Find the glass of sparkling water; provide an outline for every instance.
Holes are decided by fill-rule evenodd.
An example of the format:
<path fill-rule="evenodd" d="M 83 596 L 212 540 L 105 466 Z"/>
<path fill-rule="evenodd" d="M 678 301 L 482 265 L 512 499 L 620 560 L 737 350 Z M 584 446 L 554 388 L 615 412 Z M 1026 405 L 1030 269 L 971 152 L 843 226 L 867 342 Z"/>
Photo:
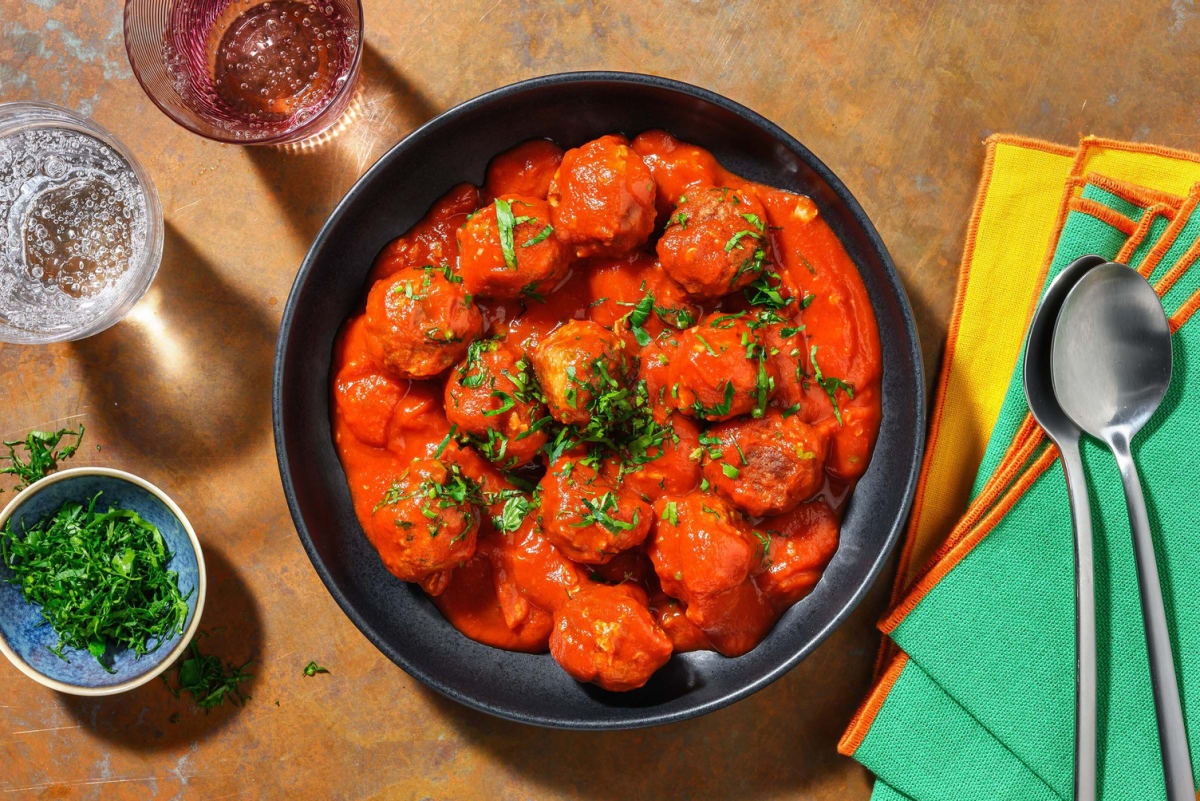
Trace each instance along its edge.
<path fill-rule="evenodd" d="M 91 120 L 59 106 L 36 102 L 12 102 L 0 104 L 0 342 L 35 344 L 79 339 L 98 333 L 120 320 L 146 291 L 160 266 L 163 238 L 163 220 L 157 192 L 142 165 L 114 136 Z"/>
<path fill-rule="evenodd" d="M 125 0 L 123 34 L 131 68 L 150 99 L 175 122 L 196 133 L 223 142 L 242 144 L 287 144 L 313 137 L 329 129 L 350 106 L 357 84 L 361 59 L 363 22 L 361 0 Z"/>

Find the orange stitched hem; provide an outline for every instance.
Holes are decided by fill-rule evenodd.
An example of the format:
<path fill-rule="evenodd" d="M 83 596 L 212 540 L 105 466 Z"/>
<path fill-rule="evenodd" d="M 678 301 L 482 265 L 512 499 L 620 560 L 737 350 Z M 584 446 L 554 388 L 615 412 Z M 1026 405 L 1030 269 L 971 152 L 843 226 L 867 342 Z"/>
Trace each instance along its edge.
<path fill-rule="evenodd" d="M 1174 209 L 1180 208 L 1185 199 L 1181 196 L 1132 183 L 1098 173 L 1090 173 L 1085 177 L 1079 176 L 1071 180 L 1080 189 L 1089 183 L 1131 203 L 1147 208 L 1153 205 L 1161 205 Z"/>
<path fill-rule="evenodd" d="M 853 756 L 864 740 L 874 721 L 908 661 L 908 656 L 902 652 L 898 652 L 860 706 L 853 717 L 837 745 L 838 752 L 845 756 Z"/>
<path fill-rule="evenodd" d="M 1190 269 L 1200 255 L 1200 238 L 1198 238 L 1181 257 L 1179 261 L 1168 270 L 1155 287 L 1156 292 L 1162 297 L 1170 290 L 1182 275 Z"/>
<path fill-rule="evenodd" d="M 1080 142 L 1081 151 L 1092 145 L 1109 149 L 1153 154 L 1169 158 L 1200 163 L 1200 154 L 1188 151 L 1144 143 L 1122 141 L 1089 135 L 1082 138 Z"/>
<path fill-rule="evenodd" d="M 1169 321 L 1172 333 L 1178 330 L 1182 325 L 1188 321 L 1193 314 L 1200 306 L 1200 290 L 1196 290 L 1188 299 L 1169 319 Z"/>
<path fill-rule="evenodd" d="M 928 474 L 934 458 L 948 390 L 948 384 L 959 331 L 981 215 L 991 183 L 996 153 L 997 137 L 992 137 L 986 144 L 984 167 L 967 230 L 963 256 L 960 266 L 955 296 L 943 354 L 924 454 L 905 539 L 898 561 L 897 574 L 893 587 L 892 598 L 897 601 L 904 592 L 907 583 L 905 579 L 923 506 Z"/>
<path fill-rule="evenodd" d="M 1070 210 L 1087 214 L 1115 228 L 1128 236 L 1133 234 L 1137 223 L 1124 215 L 1097 201 L 1078 197 L 1071 197 L 1068 203 Z"/>
<path fill-rule="evenodd" d="M 1076 151 L 1076 145 L 1065 145 L 1015 134 L 993 134 L 985 139 L 985 144 L 990 145 L 994 143 L 999 144 L 1008 144 L 1063 156 L 1073 156 Z"/>
<path fill-rule="evenodd" d="M 966 245 L 971 251 L 964 250 L 946 347 L 939 376 L 934 408 L 912 510 L 898 562 L 890 601 L 894 607 L 910 590 L 915 582 L 906 579 L 916 541 L 915 534 L 922 510 L 928 469 L 933 457 L 945 401 L 945 385 L 949 372 L 969 276 L 969 264 L 973 254 L 979 218 L 994 164 L 996 146 L 1003 143 L 1036 149 L 1064 156 L 1074 154 L 1074 148 L 1031 138 L 1008 134 L 996 134 L 986 138 L 985 174 L 981 179 L 969 225 Z M 1069 212 L 1072 189 L 1068 183 L 1061 202 L 1048 249 L 1037 278 L 1039 286 L 1044 283 Z M 889 657 L 890 648 L 886 639 L 877 656 L 875 673 L 877 676 Z M 1037 305 L 1036 297 L 1028 311 L 1025 325 L 1027 329 Z M 1078 158 L 1071 174 L 1077 173 Z M 945 541 L 939 549 L 947 547 Z"/>
<path fill-rule="evenodd" d="M 1158 265 L 1164 255 L 1174 243 L 1178 235 L 1186 225 L 1200 201 L 1200 194 L 1193 190 L 1176 216 L 1146 256 L 1140 271 L 1144 275 L 1150 275 Z"/>
<path fill-rule="evenodd" d="M 977 526 L 972 529 L 953 546 L 938 563 L 917 582 L 912 591 L 878 626 L 885 634 L 891 633 L 942 579 L 981 541 L 1012 508 L 1030 487 L 1058 458 L 1057 448 L 1048 448 L 1037 458 L 1004 495 L 1002 499 L 982 518 Z"/>
<path fill-rule="evenodd" d="M 1117 262 L 1127 264 L 1135 251 L 1142 245 L 1156 218 L 1160 216 L 1165 216 L 1163 212 L 1168 208 L 1160 204 L 1156 204 L 1147 208 L 1134 231 L 1120 250 L 1115 258 Z M 1143 272 L 1145 264 L 1139 266 L 1139 272 L 1145 276 L 1149 276 L 1149 272 Z"/>
<path fill-rule="evenodd" d="M 1044 440 L 1044 434 L 1029 414 L 1025 419 L 997 467 L 963 515 L 931 555 L 921 570 L 909 584 L 909 591 L 924 580 L 958 544 L 989 512 L 1026 466 Z M 896 599 L 885 617 L 890 617 L 903 599 Z"/>

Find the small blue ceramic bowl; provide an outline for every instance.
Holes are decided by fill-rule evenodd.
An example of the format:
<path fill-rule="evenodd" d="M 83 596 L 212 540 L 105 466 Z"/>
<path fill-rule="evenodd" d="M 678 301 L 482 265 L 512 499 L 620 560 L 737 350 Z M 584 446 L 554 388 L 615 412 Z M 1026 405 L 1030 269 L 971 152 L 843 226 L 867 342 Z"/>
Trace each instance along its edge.
<path fill-rule="evenodd" d="M 63 649 L 70 661 L 64 661 L 48 649 L 58 644 L 58 633 L 42 619 L 40 607 L 26 602 L 17 586 L 8 582 L 12 574 L 0 559 L 0 650 L 21 672 L 49 688 L 69 694 L 91 696 L 118 694 L 146 683 L 170 666 L 185 648 L 197 629 L 205 601 L 206 577 L 203 556 L 196 534 L 182 511 L 163 491 L 137 476 L 110 468 L 86 467 L 62 471 L 43 478 L 18 494 L 0 513 L 0 528 L 11 522 L 15 530 L 37 523 L 68 501 L 86 503 L 99 492 L 97 506 L 131 509 L 158 528 L 172 555 L 169 568 L 178 574 L 180 591 L 186 597 L 189 610 L 183 632 L 162 643 L 156 650 L 138 657 L 131 651 L 116 652 L 110 666 L 115 672 L 109 674 L 87 650 Z"/>

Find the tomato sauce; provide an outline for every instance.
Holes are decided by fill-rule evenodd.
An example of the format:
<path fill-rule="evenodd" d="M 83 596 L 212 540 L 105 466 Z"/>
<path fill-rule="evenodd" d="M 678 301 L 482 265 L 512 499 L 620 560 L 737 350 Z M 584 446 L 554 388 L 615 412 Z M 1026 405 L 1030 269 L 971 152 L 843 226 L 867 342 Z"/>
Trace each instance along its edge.
<path fill-rule="evenodd" d="M 836 549 L 838 520 L 855 482 L 867 466 L 880 422 L 881 353 L 876 322 L 858 270 L 810 198 L 744 180 L 721 167 L 710 153 L 653 130 L 632 140 L 609 136 L 569 152 L 544 139 L 526 143 L 493 159 L 483 187 L 456 185 L 413 228 L 382 249 L 370 273 L 368 288 L 389 281 L 385 311 L 361 311 L 346 322 L 335 346 L 332 380 L 333 432 L 359 520 L 390 571 L 419 582 L 452 625 L 471 638 L 500 648 L 535 652 L 550 649 L 572 676 L 619 691 L 638 686 L 675 650 L 710 649 L 733 655 L 752 649 L 786 608 L 809 592 Z M 624 398 L 633 416 L 614 423 L 639 432 L 665 424 L 668 438 L 632 457 L 629 450 L 589 463 L 596 440 L 566 442 L 549 460 L 556 433 L 606 435 L 601 397 Z M 482 364 L 505 364 L 503 385 L 492 375 L 461 427 L 447 420 L 447 381 L 468 395 L 484 381 Z M 760 499 L 749 476 L 784 459 L 810 472 Z M 481 209 L 494 217 L 487 243 L 463 226 Z M 427 378 L 406 365 L 441 365 L 450 347 L 459 365 Z M 479 311 L 447 317 L 448 293 Z M 773 288 L 784 305 L 751 303 L 754 291 Z M 753 396 L 754 437 L 738 438 L 748 406 Z M 575 376 L 580 364 L 599 370 L 603 381 L 586 384 Z M 687 263 L 711 271 L 692 283 L 678 280 Z M 462 297 L 465 285 L 497 288 L 494 297 Z M 740 452 L 752 443 L 785 449 L 762 457 Z M 670 231 L 674 252 L 653 248 Z M 551 337 L 570 320 L 572 337 Z M 517 418 L 514 403 L 538 410 Z M 568 513 L 569 500 L 577 495 L 587 501 Z M 388 327 L 369 315 L 395 314 Z M 524 274 L 537 251 L 537 275 Z M 537 482 L 554 492 L 529 493 Z M 739 367 L 747 378 L 733 390 Z"/>

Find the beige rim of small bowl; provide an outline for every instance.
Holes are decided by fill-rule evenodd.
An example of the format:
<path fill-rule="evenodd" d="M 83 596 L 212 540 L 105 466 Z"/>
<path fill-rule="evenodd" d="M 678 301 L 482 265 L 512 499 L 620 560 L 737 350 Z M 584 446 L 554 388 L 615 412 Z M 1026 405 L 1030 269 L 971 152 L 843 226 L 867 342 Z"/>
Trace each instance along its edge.
<path fill-rule="evenodd" d="M 33 494 L 52 484 L 78 476 L 99 475 L 118 478 L 145 489 L 162 501 L 183 526 L 188 535 L 197 560 L 197 588 L 196 605 L 192 620 L 177 644 L 159 663 L 144 673 L 120 684 L 96 688 L 75 686 L 48 677 L 33 669 L 12 650 L 4 637 L 0 635 L 0 650 L 15 667 L 27 676 L 42 685 L 59 692 L 80 696 L 102 696 L 113 695 L 128 691 L 149 682 L 173 664 L 187 647 L 197 630 L 204 606 L 206 594 L 206 569 L 201 546 L 192 525 L 177 504 L 164 492 L 153 484 L 133 474 L 116 469 L 100 467 L 81 467 L 63 470 L 42 478 L 22 491 L 8 503 L 0 514 L 0 527 L 5 526 L 15 509 Z"/>

